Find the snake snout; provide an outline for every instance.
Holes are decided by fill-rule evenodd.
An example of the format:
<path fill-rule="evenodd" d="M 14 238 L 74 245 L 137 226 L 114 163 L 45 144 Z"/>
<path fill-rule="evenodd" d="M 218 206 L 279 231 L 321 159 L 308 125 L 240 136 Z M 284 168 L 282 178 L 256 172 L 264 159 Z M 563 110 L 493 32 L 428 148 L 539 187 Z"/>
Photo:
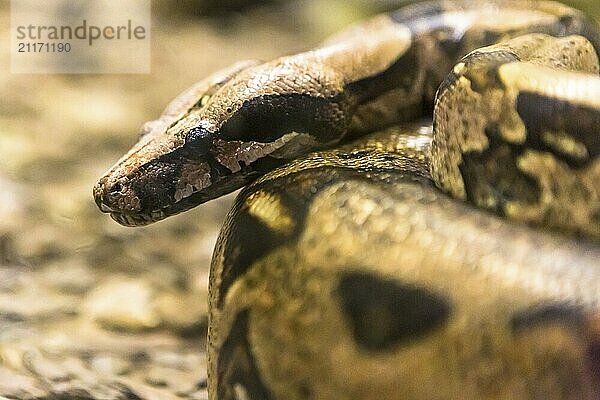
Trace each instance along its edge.
<path fill-rule="evenodd" d="M 117 180 L 112 180 L 107 177 L 103 177 L 95 186 L 93 192 L 95 201 L 98 207 L 102 212 L 109 213 L 119 212 L 120 213 L 128 213 L 138 211 L 140 206 L 138 197 L 134 195 L 125 178 Z"/>
<path fill-rule="evenodd" d="M 105 191 L 105 183 L 104 185 L 105 178 L 97 182 L 93 189 L 93 194 L 94 200 L 97 206 L 101 211 L 105 213 L 109 213 L 113 211 L 111 207 L 108 204 L 106 196 L 104 195 Z"/>

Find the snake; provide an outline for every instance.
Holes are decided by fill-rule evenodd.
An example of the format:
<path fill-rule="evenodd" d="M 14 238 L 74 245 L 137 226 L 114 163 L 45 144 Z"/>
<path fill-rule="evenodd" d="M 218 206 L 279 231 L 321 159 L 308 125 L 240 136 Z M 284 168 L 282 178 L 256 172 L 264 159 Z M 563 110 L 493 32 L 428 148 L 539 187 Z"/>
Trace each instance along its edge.
<path fill-rule="evenodd" d="M 236 63 L 196 83 L 170 103 L 160 117 L 141 126 L 139 141 L 97 183 L 92 191 L 98 207 L 123 226 L 141 226 L 156 222 L 243 187 L 222 226 L 214 251 L 209 278 L 208 381 L 209 399 L 591 399 L 600 400 L 600 82 L 598 58 L 600 37 L 594 24 L 580 11 L 553 1 L 501 0 L 438 0 L 418 3 L 356 23 L 311 50 L 266 61 L 249 60 Z"/>

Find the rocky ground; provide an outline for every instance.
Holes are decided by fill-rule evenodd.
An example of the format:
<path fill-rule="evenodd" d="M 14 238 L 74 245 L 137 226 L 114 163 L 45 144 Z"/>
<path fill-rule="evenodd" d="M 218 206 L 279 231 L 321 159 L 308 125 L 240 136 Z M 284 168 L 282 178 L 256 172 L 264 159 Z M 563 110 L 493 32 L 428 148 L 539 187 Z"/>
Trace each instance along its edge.
<path fill-rule="evenodd" d="M 204 351 L 207 316 L 207 272 L 215 239 L 232 197 L 227 197 L 182 215 L 146 228 L 123 228 L 98 211 L 90 193 L 95 180 L 136 141 L 138 128 L 145 120 L 154 119 L 177 93 L 209 73 L 243 58 L 268 58 L 306 46 L 293 31 L 281 23 L 291 18 L 281 8 L 244 10 L 244 14 L 190 17 L 166 2 L 154 2 L 151 75 L 29 75 L 9 74 L 8 51 L 1 52 L 0 69 L 0 395 L 12 399 L 133 399 L 206 398 L 206 363 Z M 0 42 L 7 51 L 9 18 L 9 1 L 0 0 Z"/>
<path fill-rule="evenodd" d="M 267 59 L 309 47 L 329 32 L 360 16 L 365 2 L 325 1 L 290 2 L 273 0 L 265 7 L 213 11 L 212 6 L 196 8 L 197 2 L 153 2 L 152 73 L 148 75 L 22 75 L 9 73 L 9 0 L 0 0 L 0 135 L 0 398 L 18 399 L 206 399 L 205 345 L 208 265 L 219 226 L 231 202 L 232 195 L 210 203 L 182 215 L 148 227 L 135 229 L 121 227 L 97 210 L 90 193 L 96 178 L 135 142 L 138 128 L 144 121 L 155 118 L 170 99 L 192 83 L 218 69 L 244 58 Z M 595 0 L 579 4 L 594 7 Z M 185 3 L 185 10 L 173 5 Z"/>

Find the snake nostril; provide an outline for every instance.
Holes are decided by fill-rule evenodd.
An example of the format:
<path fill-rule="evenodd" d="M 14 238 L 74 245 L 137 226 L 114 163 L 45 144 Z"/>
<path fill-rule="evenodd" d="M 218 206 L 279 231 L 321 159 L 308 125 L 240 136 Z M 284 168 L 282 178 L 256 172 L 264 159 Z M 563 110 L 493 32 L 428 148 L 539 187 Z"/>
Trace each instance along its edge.
<path fill-rule="evenodd" d="M 98 187 L 95 196 L 96 203 L 102 212 L 113 212 L 118 210 L 120 202 L 125 190 L 125 185 L 121 178 L 120 180 L 111 182 L 107 177 L 98 183 Z"/>
<path fill-rule="evenodd" d="M 117 182 L 110 187 L 109 187 L 107 191 L 109 196 L 114 197 L 120 195 L 123 189 L 123 185 L 121 183 Z"/>
<path fill-rule="evenodd" d="M 103 212 L 112 212 L 112 208 L 109 205 L 110 203 L 107 198 L 108 196 L 105 195 L 104 182 L 100 181 L 95 185 L 93 192 L 94 200 L 98 208 Z"/>

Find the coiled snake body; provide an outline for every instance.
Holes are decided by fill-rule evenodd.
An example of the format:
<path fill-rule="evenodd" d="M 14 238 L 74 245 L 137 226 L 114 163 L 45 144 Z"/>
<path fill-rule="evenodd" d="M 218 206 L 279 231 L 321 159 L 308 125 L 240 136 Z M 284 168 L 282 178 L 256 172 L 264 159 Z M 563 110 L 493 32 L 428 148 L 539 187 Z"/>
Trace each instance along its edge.
<path fill-rule="evenodd" d="M 355 25 L 311 51 L 266 62 L 244 61 L 199 82 L 171 103 L 160 118 L 144 125 L 139 142 L 98 183 L 93 191 L 98 206 L 121 224 L 132 226 L 155 222 L 250 183 L 237 198 L 221 232 L 211 265 L 209 343 L 209 394 L 212 399 L 600 399 L 600 84 L 597 53 L 600 43 L 594 27 L 580 12 L 554 2 L 457 0 L 420 3 Z M 432 127 L 424 123 L 396 125 L 430 115 L 435 98 Z"/>

